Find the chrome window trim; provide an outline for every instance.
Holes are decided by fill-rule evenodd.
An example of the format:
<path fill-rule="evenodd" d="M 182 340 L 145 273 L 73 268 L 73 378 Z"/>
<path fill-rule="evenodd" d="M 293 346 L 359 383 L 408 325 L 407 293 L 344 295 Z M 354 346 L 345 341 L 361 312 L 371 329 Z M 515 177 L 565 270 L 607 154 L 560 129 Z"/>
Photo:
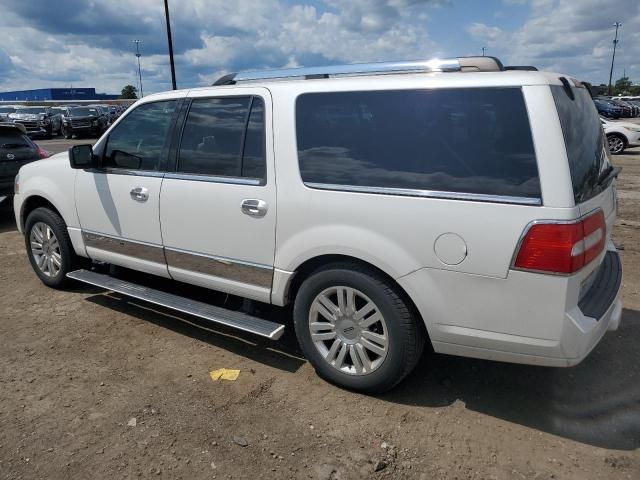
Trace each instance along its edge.
<path fill-rule="evenodd" d="M 263 186 L 267 183 L 259 179 L 240 177 L 227 177 L 207 175 L 194 174 L 174 172 L 168 172 L 164 174 L 164 178 L 168 179 L 193 181 L 228 184 L 255 186 Z"/>
<path fill-rule="evenodd" d="M 459 192 L 453 192 L 430 190 L 410 189 L 387 187 L 376 187 L 332 184 L 328 184 L 311 182 L 303 182 L 305 186 L 313 189 L 361 193 L 393 195 L 398 196 L 420 197 L 453 200 L 461 200 L 482 202 L 511 204 L 533 206 L 542 206 L 542 199 L 531 197 L 519 197 L 487 194 L 483 194 Z"/>
<path fill-rule="evenodd" d="M 254 285 L 265 288 L 271 288 L 273 276 L 273 267 L 266 265 L 191 251 L 175 248 L 165 247 L 164 249 L 168 267 L 177 268 L 183 270 L 226 279 L 242 283 Z"/>
<path fill-rule="evenodd" d="M 124 169 L 109 167 L 108 168 L 90 169 L 84 170 L 91 173 L 96 173 L 118 175 L 127 175 L 144 177 L 148 177 L 161 178 L 165 176 L 165 173 L 161 171 L 157 171 Z"/>

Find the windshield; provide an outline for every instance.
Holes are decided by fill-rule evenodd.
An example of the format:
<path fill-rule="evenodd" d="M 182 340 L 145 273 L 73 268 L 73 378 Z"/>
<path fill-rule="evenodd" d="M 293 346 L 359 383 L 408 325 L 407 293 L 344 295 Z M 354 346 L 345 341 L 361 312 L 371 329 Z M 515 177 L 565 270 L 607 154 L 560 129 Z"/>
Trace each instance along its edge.
<path fill-rule="evenodd" d="M 97 110 L 95 108 L 83 107 L 78 107 L 80 108 L 76 108 L 70 109 L 69 114 L 71 116 L 97 116 L 98 114 Z"/>
<path fill-rule="evenodd" d="M 564 137 L 576 204 L 582 203 L 600 193 L 600 187 L 598 183 L 601 173 L 609 167 L 607 152 L 601 120 L 590 96 L 585 88 L 571 88 L 575 98 L 572 100 L 562 86 L 553 86 L 551 88 L 558 113 Z"/>
<path fill-rule="evenodd" d="M 11 113 L 15 112 L 15 109 L 12 107 L 0 107 L 0 113 Z"/>
<path fill-rule="evenodd" d="M 46 109 L 42 107 L 29 107 L 25 108 L 21 108 L 17 109 L 15 113 L 22 114 L 34 114 L 32 115 L 40 114 L 44 114 L 46 113 Z"/>

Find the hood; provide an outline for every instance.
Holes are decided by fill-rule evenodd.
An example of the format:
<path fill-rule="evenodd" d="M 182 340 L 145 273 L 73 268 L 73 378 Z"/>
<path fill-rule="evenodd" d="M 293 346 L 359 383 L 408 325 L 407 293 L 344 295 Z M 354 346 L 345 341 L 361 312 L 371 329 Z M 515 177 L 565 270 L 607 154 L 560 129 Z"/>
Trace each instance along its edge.
<path fill-rule="evenodd" d="M 9 115 L 9 117 L 14 119 L 29 120 L 43 120 L 46 116 L 47 115 L 41 114 L 35 114 L 17 113 L 13 113 Z"/>
<path fill-rule="evenodd" d="M 77 120 L 96 120 L 99 118 L 96 116 L 85 115 L 83 116 L 64 116 L 65 120 L 72 120 L 70 121 Z"/>

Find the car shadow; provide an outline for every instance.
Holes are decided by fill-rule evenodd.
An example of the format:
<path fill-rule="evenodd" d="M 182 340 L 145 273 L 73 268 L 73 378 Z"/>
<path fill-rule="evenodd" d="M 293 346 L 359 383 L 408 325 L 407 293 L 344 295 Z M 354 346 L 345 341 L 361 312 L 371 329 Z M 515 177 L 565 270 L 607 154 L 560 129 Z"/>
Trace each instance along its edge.
<path fill-rule="evenodd" d="M 440 407 L 449 405 L 457 400 L 463 402 L 468 409 L 586 444 L 609 449 L 632 450 L 640 447 L 640 341 L 640 311 L 624 309 L 619 331 L 607 333 L 591 354 L 578 366 L 570 368 L 550 368 L 484 361 L 431 353 L 424 356 L 415 370 L 399 387 L 379 397 L 390 402 L 423 407 Z"/>
<path fill-rule="evenodd" d="M 486 361 L 426 352 L 412 374 L 393 390 L 376 397 L 384 401 L 427 409 L 448 406 L 457 401 L 463 402 L 467 409 L 565 438 L 608 449 L 631 450 L 640 448 L 640 341 L 640 311 L 624 309 L 619 331 L 607 333 L 591 354 L 578 366 L 570 368 L 550 368 Z M 305 362 L 292 329 L 290 310 L 253 302 L 258 310 L 249 313 L 286 325 L 284 337 L 275 342 L 250 335 L 194 317 L 116 294 L 107 292 L 87 297 L 89 301 L 207 343 L 283 371 L 296 372 Z M 133 282 L 221 306 L 239 307 L 240 298 L 123 269 L 116 269 L 115 275 Z"/>
<path fill-rule="evenodd" d="M 216 306 L 245 311 L 250 314 L 278 323 L 287 324 L 283 335 L 277 342 L 249 334 L 242 333 L 237 330 L 167 308 L 89 286 L 94 294 L 86 299 L 91 302 L 122 313 L 207 343 L 280 370 L 296 372 L 306 361 L 299 348 L 291 322 L 290 310 L 255 302 L 248 302 L 234 296 L 216 292 L 203 288 L 124 269 L 111 267 L 110 275 L 135 283 L 177 295 L 184 296 Z"/>

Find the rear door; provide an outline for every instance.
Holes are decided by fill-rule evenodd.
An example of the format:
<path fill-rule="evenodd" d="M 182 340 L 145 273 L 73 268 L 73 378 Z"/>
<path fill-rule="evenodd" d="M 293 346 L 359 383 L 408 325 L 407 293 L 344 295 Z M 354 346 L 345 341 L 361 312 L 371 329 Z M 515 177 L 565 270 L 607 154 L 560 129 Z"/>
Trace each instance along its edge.
<path fill-rule="evenodd" d="M 160 200 L 160 220 L 169 273 L 175 279 L 266 302 L 270 301 L 274 259 L 276 211 L 276 186 L 274 177 L 271 116 L 271 98 L 266 88 L 228 88 L 212 97 L 210 91 L 195 91 L 190 93 L 181 133 L 176 141 L 174 172 L 165 174 Z"/>

